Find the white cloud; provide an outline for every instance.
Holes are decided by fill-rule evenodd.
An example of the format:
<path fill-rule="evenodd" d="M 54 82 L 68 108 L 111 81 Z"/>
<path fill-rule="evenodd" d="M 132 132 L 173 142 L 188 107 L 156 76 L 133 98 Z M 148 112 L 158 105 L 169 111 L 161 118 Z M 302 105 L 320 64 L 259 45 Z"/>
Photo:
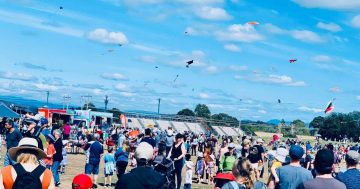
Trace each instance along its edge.
<path fill-rule="evenodd" d="M 156 61 L 156 58 L 153 56 L 143 55 L 145 56 L 141 56 L 136 59 L 140 61 L 142 62 L 153 63 Z"/>
<path fill-rule="evenodd" d="M 230 70 L 235 71 L 244 71 L 248 70 L 248 67 L 246 66 L 242 66 L 230 65 L 229 68 Z"/>
<path fill-rule="evenodd" d="M 127 77 L 122 74 L 118 73 L 104 73 L 100 76 L 104 79 L 112 80 L 116 81 L 123 80 L 127 80 Z"/>
<path fill-rule="evenodd" d="M 37 84 L 32 84 L 39 90 L 50 91 L 54 91 L 58 90 L 58 87 L 54 86 L 55 85 L 51 85 L 40 83 L 35 83 Z"/>
<path fill-rule="evenodd" d="M 246 24 L 243 25 L 239 24 L 234 24 L 230 26 L 229 26 L 226 31 L 219 31 L 215 32 L 215 35 L 218 40 L 223 41 L 246 42 L 252 42 L 259 41 L 263 39 L 263 36 L 260 35 L 252 25 Z"/>
<path fill-rule="evenodd" d="M 207 106 L 210 108 L 215 108 L 213 109 L 219 108 L 223 109 L 225 107 L 223 105 L 217 104 L 208 104 Z"/>
<path fill-rule="evenodd" d="M 342 30 L 342 28 L 338 25 L 334 23 L 330 22 L 332 23 L 328 23 L 318 22 L 317 25 L 318 28 L 326 30 L 333 32 L 338 32 Z"/>
<path fill-rule="evenodd" d="M 259 110 L 258 112 L 262 114 L 266 114 L 268 112 L 264 110 Z"/>
<path fill-rule="evenodd" d="M 360 15 L 356 15 L 358 16 L 353 17 L 351 21 L 352 26 L 357 27 L 355 28 L 360 28 Z"/>
<path fill-rule="evenodd" d="M 204 93 L 200 93 L 199 96 L 201 99 L 208 99 L 210 96 L 208 94 Z"/>
<path fill-rule="evenodd" d="M 349 9 L 360 9 L 360 1 L 358 0 L 293 0 L 293 1 L 302 6 L 308 8 L 321 8 L 338 10 Z"/>
<path fill-rule="evenodd" d="M 199 33 L 197 30 L 192 27 L 188 27 L 185 29 L 185 33 L 188 35 L 198 35 Z"/>
<path fill-rule="evenodd" d="M 335 86 L 333 88 L 332 86 L 329 90 L 330 92 L 337 93 L 341 92 L 341 89 L 339 87 Z"/>
<path fill-rule="evenodd" d="M 178 2 L 186 4 L 190 4 L 197 5 L 201 4 L 206 5 L 213 4 L 222 3 L 225 1 L 223 0 L 175 0 Z"/>
<path fill-rule="evenodd" d="M 98 28 L 88 33 L 88 38 L 95 41 L 103 43 L 112 44 L 127 44 L 128 42 L 128 40 L 124 33 L 120 32 L 112 32 L 102 28 Z"/>
<path fill-rule="evenodd" d="M 104 91 L 100 89 L 94 89 L 93 91 L 94 95 L 95 95 L 99 96 L 104 94 Z"/>
<path fill-rule="evenodd" d="M 360 100 L 360 95 L 355 97 L 357 98 L 355 99 Z"/>
<path fill-rule="evenodd" d="M 318 108 L 311 108 L 306 106 L 302 106 L 298 108 L 299 110 L 305 112 L 309 112 L 318 113 L 323 112 L 323 110 Z"/>
<path fill-rule="evenodd" d="M 225 46 L 224 44 L 224 49 L 228 50 L 229 51 L 236 52 L 240 52 L 242 49 L 236 45 L 234 44 L 226 44 Z"/>
<path fill-rule="evenodd" d="M 290 35 L 294 38 L 304 42 L 312 42 L 317 43 L 324 42 L 324 39 L 314 32 L 307 30 L 292 30 L 290 33 Z"/>
<path fill-rule="evenodd" d="M 255 76 L 251 76 L 247 77 L 237 75 L 236 74 L 235 79 L 242 79 L 254 82 L 264 83 L 269 84 L 277 84 L 286 86 L 301 87 L 306 86 L 306 83 L 303 81 L 294 81 L 290 76 L 282 75 L 272 75 L 272 74 L 267 76 L 267 75 L 256 74 Z"/>
<path fill-rule="evenodd" d="M 126 91 L 127 90 L 127 86 L 124 84 L 120 83 L 116 85 L 113 87 L 117 90 L 122 91 Z"/>
<path fill-rule="evenodd" d="M 198 9 L 196 10 L 195 14 L 201 18 L 208 20 L 218 21 L 225 20 L 229 20 L 233 18 L 224 10 L 225 9 L 214 7 L 205 6 Z"/>
<path fill-rule="evenodd" d="M 37 77 L 36 77 L 32 75 L 27 73 L 15 72 L 6 72 L 0 71 L 0 78 L 7 79 L 16 80 L 29 81 L 33 81 L 37 80 Z"/>
<path fill-rule="evenodd" d="M 264 24 L 266 25 L 264 26 L 267 31 L 271 33 L 278 34 L 282 34 L 287 33 L 287 31 L 279 27 L 272 24 L 266 23 L 268 24 Z"/>
<path fill-rule="evenodd" d="M 331 62 L 332 60 L 333 59 L 329 56 L 325 55 L 318 55 L 313 57 L 312 56 L 311 60 L 317 62 Z"/>
<path fill-rule="evenodd" d="M 206 71 L 210 73 L 214 73 L 218 72 L 218 68 L 215 66 L 208 66 L 206 69 Z"/>
<path fill-rule="evenodd" d="M 120 95 L 124 97 L 130 97 L 134 96 L 134 93 L 128 92 L 121 92 Z"/>

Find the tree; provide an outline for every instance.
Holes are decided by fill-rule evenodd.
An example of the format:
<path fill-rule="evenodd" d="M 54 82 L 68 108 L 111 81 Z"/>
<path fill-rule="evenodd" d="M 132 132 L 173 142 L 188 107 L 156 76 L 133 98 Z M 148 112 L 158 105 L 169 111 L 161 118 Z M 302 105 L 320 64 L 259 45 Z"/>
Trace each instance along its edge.
<path fill-rule="evenodd" d="M 309 125 L 311 126 L 309 127 L 318 128 L 319 128 L 323 126 L 324 124 L 325 118 L 321 116 L 317 116 L 319 117 L 316 117 L 311 121 Z"/>
<path fill-rule="evenodd" d="M 187 108 L 180 110 L 177 114 L 177 115 L 190 116 L 195 116 L 195 113 L 191 110 Z"/>
<path fill-rule="evenodd" d="M 295 119 L 292 123 L 293 126 L 294 124 L 294 130 L 296 130 L 296 134 L 304 135 L 308 135 L 310 134 L 309 130 L 306 126 L 304 122 L 298 119 L 296 121 Z"/>
<path fill-rule="evenodd" d="M 109 112 L 113 113 L 113 117 L 119 118 L 119 117 L 121 113 L 121 111 L 120 110 L 116 108 L 111 108 L 113 109 L 109 110 Z"/>
<path fill-rule="evenodd" d="M 225 113 L 218 113 L 220 114 L 215 114 L 210 117 L 214 120 L 226 122 L 233 126 L 238 126 L 239 124 L 239 123 L 238 119 L 229 115 Z"/>
<path fill-rule="evenodd" d="M 88 110 L 86 109 L 96 110 L 96 106 L 91 102 L 87 103 L 89 104 L 84 104 L 83 109 Z"/>
<path fill-rule="evenodd" d="M 199 117 L 210 118 L 211 114 L 211 113 L 208 107 L 204 104 L 198 104 L 195 109 L 194 111 L 195 115 Z"/>

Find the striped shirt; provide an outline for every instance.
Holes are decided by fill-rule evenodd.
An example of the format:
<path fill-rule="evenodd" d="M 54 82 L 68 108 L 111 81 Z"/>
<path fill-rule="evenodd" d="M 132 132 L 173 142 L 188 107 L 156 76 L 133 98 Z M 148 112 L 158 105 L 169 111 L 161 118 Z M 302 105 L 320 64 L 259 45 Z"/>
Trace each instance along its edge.
<path fill-rule="evenodd" d="M 336 178 L 337 179 L 342 182 L 346 185 L 347 189 L 360 189 L 360 171 L 354 168 L 352 169 L 350 169 L 343 173 L 339 173 Z"/>

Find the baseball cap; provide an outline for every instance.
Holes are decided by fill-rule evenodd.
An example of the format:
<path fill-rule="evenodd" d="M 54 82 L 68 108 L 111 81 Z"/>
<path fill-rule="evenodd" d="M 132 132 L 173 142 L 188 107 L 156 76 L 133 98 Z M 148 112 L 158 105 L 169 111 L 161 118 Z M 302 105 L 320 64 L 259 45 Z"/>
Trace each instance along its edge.
<path fill-rule="evenodd" d="M 357 151 L 351 150 L 346 154 L 346 155 L 345 159 L 347 163 L 351 164 L 352 165 L 358 164 L 360 160 L 360 155 Z"/>
<path fill-rule="evenodd" d="M 141 142 L 137 147 L 135 153 L 136 158 L 137 160 L 142 159 L 148 160 L 152 159 L 154 150 L 152 146 L 149 143 L 145 142 Z"/>
<path fill-rule="evenodd" d="M 84 174 L 80 174 L 76 176 L 75 176 L 72 182 L 72 188 L 75 189 L 88 189 L 92 188 L 93 184 L 91 179 L 88 175 Z"/>
<path fill-rule="evenodd" d="M 297 145 L 293 145 L 290 147 L 289 154 L 291 158 L 291 159 L 300 160 L 304 154 L 305 153 L 303 148 Z"/>

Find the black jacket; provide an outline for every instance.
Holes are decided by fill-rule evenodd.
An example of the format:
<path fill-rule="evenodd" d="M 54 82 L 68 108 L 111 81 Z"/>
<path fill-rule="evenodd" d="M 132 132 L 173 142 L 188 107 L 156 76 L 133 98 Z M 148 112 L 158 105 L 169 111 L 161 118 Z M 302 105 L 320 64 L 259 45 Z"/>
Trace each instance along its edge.
<path fill-rule="evenodd" d="M 162 189 L 165 182 L 165 178 L 159 173 L 155 171 L 152 167 L 145 166 L 141 166 L 136 168 L 135 168 L 128 173 L 122 176 L 118 182 L 117 181 L 116 188 L 114 189 Z"/>
<path fill-rule="evenodd" d="M 54 145 L 56 152 L 53 157 L 53 161 L 57 161 L 61 162 L 63 159 L 62 153 L 63 147 L 62 140 L 60 137 L 59 139 L 55 141 Z"/>

